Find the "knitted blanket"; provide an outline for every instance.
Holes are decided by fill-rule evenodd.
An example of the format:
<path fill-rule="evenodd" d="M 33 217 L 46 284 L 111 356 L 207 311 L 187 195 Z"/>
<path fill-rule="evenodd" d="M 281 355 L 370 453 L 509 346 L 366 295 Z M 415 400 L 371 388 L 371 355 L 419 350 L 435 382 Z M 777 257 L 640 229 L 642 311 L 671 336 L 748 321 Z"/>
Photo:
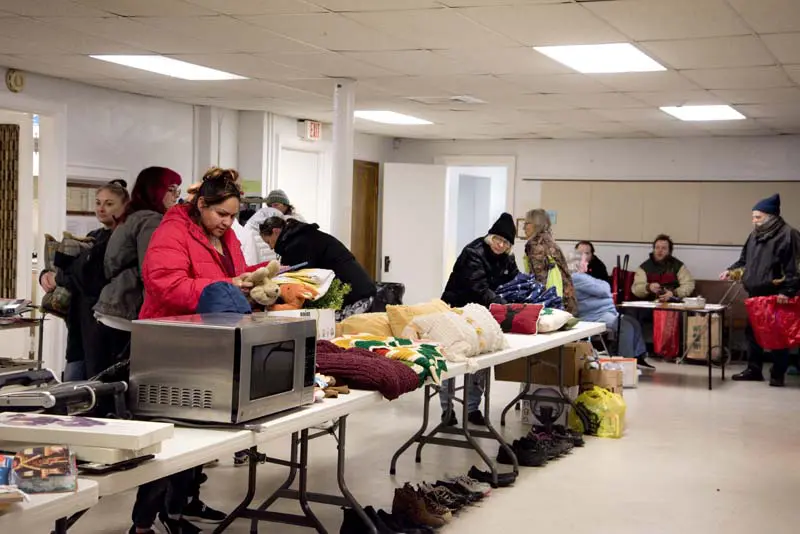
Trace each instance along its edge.
<path fill-rule="evenodd" d="M 328 341 L 322 340 L 317 342 L 317 349 L 316 362 L 319 373 L 331 376 L 355 389 L 374 390 L 378 391 L 389 400 L 397 399 L 400 395 L 417 389 L 420 384 L 416 373 L 403 363 L 383 357 L 368 350 L 357 348 L 346 349 L 335 345 Z"/>
<path fill-rule="evenodd" d="M 342 348 L 358 348 L 367 350 L 393 360 L 399 361 L 409 367 L 418 376 L 418 386 L 422 386 L 429 379 L 436 384 L 440 384 L 442 374 L 447 371 L 446 359 L 436 344 L 428 343 L 416 343 L 407 339 L 360 334 L 344 336 L 333 340 L 333 343 Z"/>

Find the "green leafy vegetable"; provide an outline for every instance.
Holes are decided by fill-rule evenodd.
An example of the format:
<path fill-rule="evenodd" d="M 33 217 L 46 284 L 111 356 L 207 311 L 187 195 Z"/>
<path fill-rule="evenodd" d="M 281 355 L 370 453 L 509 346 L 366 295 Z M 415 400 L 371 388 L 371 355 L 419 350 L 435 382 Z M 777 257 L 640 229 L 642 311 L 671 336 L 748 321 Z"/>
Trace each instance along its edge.
<path fill-rule="evenodd" d="M 326 309 L 341 310 L 343 306 L 343 302 L 346 295 L 350 293 L 352 288 L 349 284 L 343 284 L 338 278 L 333 280 L 328 291 L 323 297 L 316 301 L 306 301 L 304 306 L 305 308 L 320 309 Z"/>

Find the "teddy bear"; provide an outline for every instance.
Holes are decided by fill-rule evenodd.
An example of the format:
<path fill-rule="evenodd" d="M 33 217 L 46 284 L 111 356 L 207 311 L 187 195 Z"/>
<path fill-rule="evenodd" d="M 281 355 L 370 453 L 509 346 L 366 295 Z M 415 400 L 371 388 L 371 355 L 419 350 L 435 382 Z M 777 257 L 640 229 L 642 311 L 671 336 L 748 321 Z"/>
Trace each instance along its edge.
<path fill-rule="evenodd" d="M 305 301 L 315 298 L 317 294 L 315 290 L 308 286 L 303 284 L 297 284 L 289 283 L 280 285 L 280 296 L 283 304 L 276 304 L 270 307 L 271 311 L 297 310 L 303 308 Z"/>
<path fill-rule="evenodd" d="M 268 307 L 273 305 L 277 301 L 281 294 L 280 286 L 272 279 L 280 272 L 281 265 L 278 261 L 272 260 L 266 267 L 262 267 L 253 272 L 242 276 L 242 281 L 251 283 L 250 298 L 255 302 L 263 306 Z"/>

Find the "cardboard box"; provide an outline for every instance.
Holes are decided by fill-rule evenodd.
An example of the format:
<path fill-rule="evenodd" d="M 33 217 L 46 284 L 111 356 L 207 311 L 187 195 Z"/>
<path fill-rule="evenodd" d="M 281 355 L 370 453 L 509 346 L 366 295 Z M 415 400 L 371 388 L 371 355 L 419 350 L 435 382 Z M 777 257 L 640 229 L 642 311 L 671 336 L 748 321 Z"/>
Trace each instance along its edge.
<path fill-rule="evenodd" d="M 540 424 L 533 413 L 532 406 L 533 402 L 524 399 L 521 403 L 521 423 L 528 425 Z M 568 414 L 571 407 L 564 404 L 562 413 L 555 423 L 566 426 Z M 537 384 L 532 384 L 529 389 L 529 393 L 534 394 L 539 390 L 546 389 L 550 389 L 549 394 L 553 394 L 552 390 L 552 386 Z M 577 399 L 579 392 L 579 386 L 573 386 L 566 389 L 569 398 L 573 401 Z"/>
<path fill-rule="evenodd" d="M 623 388 L 638 388 L 639 372 L 636 358 L 630 358 L 615 356 L 608 358 L 600 358 L 599 362 L 601 363 L 608 362 L 623 366 Z"/>
<path fill-rule="evenodd" d="M 331 309 L 302 309 L 296 310 L 272 311 L 268 312 L 268 316 L 278 316 L 316 319 L 317 323 L 317 336 L 318 340 L 329 340 L 336 337 L 336 332 L 335 311 Z"/>
<path fill-rule="evenodd" d="M 607 389 L 613 393 L 617 393 L 623 396 L 623 371 L 615 370 L 585 369 L 581 375 L 581 391 L 585 391 L 591 389 L 595 386 Z"/>
<path fill-rule="evenodd" d="M 704 315 L 695 315 L 693 316 L 687 316 L 685 324 L 686 340 L 684 349 L 687 359 L 707 361 L 708 356 L 708 346 L 709 340 L 708 323 L 708 318 Z M 721 318 L 719 314 L 711 314 L 711 344 L 712 348 L 717 348 L 721 347 Z M 718 348 L 715 354 L 711 356 L 718 357 Z"/>
<path fill-rule="evenodd" d="M 527 379 L 527 367 L 530 361 L 532 379 L 533 383 L 550 386 L 558 385 L 558 374 L 557 365 L 561 356 L 558 349 L 553 349 L 536 355 L 530 358 L 521 358 L 495 367 L 495 379 L 502 381 L 520 382 L 525 383 Z M 580 373 L 585 365 L 587 358 L 593 354 L 593 348 L 590 342 L 579 342 L 563 345 L 563 385 L 567 387 L 580 386 Z"/>

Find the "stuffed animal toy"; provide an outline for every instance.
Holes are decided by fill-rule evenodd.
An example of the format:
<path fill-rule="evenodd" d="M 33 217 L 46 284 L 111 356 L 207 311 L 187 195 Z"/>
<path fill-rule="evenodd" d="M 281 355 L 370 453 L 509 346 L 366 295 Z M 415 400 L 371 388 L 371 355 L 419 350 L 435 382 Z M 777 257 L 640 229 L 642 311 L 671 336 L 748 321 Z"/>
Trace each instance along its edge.
<path fill-rule="evenodd" d="M 316 297 L 316 291 L 309 286 L 302 284 L 280 284 L 280 293 L 282 304 L 275 304 L 269 309 L 272 311 L 298 310 L 303 308 L 306 300 L 310 300 Z"/>
<path fill-rule="evenodd" d="M 281 294 L 281 290 L 279 286 L 273 279 L 279 272 L 281 267 L 279 262 L 272 260 L 266 267 L 262 267 L 254 272 L 242 276 L 242 281 L 249 282 L 254 285 L 250 291 L 250 298 L 255 302 L 266 307 L 272 306 L 278 299 Z"/>

